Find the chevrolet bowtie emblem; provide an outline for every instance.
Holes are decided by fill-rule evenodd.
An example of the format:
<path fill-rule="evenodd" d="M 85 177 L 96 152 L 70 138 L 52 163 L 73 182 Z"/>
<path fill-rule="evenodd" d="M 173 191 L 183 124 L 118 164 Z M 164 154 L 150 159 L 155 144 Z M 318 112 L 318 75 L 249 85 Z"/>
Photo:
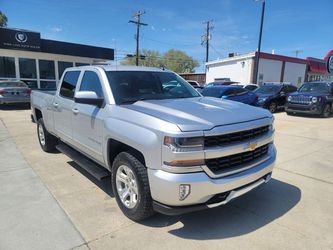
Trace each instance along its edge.
<path fill-rule="evenodd" d="M 251 151 L 255 150 L 257 146 L 257 143 L 250 143 L 248 147 Z"/>

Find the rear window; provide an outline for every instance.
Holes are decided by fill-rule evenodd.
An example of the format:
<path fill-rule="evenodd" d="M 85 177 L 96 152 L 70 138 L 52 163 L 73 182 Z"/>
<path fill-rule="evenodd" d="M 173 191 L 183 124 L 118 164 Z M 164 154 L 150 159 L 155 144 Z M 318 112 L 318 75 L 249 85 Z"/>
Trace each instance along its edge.
<path fill-rule="evenodd" d="M 61 85 L 60 92 L 60 96 L 67 98 L 73 99 L 74 97 L 75 90 L 78 80 L 80 73 L 80 71 L 69 71 L 67 72 L 66 72 L 62 82 Z"/>
<path fill-rule="evenodd" d="M 27 87 L 27 85 L 25 83 L 21 82 L 0 82 L 0 87 Z"/>

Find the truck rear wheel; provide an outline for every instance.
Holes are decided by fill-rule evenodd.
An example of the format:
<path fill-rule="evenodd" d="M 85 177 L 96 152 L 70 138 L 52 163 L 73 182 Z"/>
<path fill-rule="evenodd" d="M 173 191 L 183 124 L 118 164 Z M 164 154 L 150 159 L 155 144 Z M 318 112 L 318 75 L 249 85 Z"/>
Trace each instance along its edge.
<path fill-rule="evenodd" d="M 124 214 L 130 219 L 135 221 L 139 221 L 149 217 L 153 215 L 154 213 L 152 206 L 152 201 L 146 167 L 136 158 L 128 152 L 123 152 L 118 154 L 113 163 L 112 170 L 112 185 L 113 189 L 116 199 L 118 205 Z"/>
<path fill-rule="evenodd" d="M 44 152 L 51 152 L 55 150 L 55 146 L 57 145 L 58 141 L 58 139 L 54 136 L 49 133 L 46 129 L 43 120 L 43 118 L 40 118 L 37 122 L 37 132 L 39 143 Z"/>

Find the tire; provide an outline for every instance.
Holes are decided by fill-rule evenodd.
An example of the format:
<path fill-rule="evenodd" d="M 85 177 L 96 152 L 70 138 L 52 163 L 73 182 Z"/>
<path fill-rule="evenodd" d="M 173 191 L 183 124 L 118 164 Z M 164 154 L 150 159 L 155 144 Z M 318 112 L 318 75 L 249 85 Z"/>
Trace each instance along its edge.
<path fill-rule="evenodd" d="M 277 109 L 277 105 L 276 102 L 272 101 L 274 102 L 271 102 L 268 106 L 268 108 L 271 113 L 275 113 Z"/>
<path fill-rule="evenodd" d="M 40 118 L 37 122 L 37 130 L 38 140 L 41 147 L 43 151 L 47 152 L 51 152 L 55 150 L 55 147 L 58 143 L 58 139 L 54 136 L 49 133 L 46 129 L 43 120 L 43 118 Z"/>
<path fill-rule="evenodd" d="M 323 109 L 321 115 L 321 117 L 326 118 L 328 118 L 330 116 L 331 110 L 331 106 L 330 104 L 326 104 Z"/>
<path fill-rule="evenodd" d="M 117 203 L 120 208 L 125 215 L 130 219 L 134 221 L 140 221 L 149 217 L 153 215 L 154 211 L 152 205 L 152 201 L 146 167 L 136 158 L 128 152 L 122 152 L 117 155 L 113 163 L 112 168 L 112 186 Z M 125 198 L 119 197 L 123 194 Z M 131 181 L 134 179 L 134 182 Z"/>
<path fill-rule="evenodd" d="M 294 115 L 294 113 L 290 112 L 286 112 L 287 115 L 290 116 Z"/>

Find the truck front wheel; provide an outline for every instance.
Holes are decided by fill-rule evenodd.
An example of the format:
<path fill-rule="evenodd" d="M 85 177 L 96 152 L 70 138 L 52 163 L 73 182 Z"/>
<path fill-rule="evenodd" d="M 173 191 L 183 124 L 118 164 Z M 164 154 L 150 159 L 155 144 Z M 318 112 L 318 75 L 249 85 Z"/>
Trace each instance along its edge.
<path fill-rule="evenodd" d="M 139 221 L 149 217 L 154 214 L 152 206 L 152 201 L 146 167 L 136 158 L 128 152 L 123 152 L 117 155 L 113 163 L 112 170 L 112 183 L 113 191 L 115 195 L 117 203 L 120 208 L 125 215 L 132 220 Z"/>
<path fill-rule="evenodd" d="M 321 116 L 324 118 L 325 118 L 329 117 L 331 110 L 331 106 L 330 104 L 326 104 L 323 109 L 322 112 Z"/>
<path fill-rule="evenodd" d="M 55 150 L 55 146 L 57 145 L 58 141 L 58 139 L 54 136 L 49 133 L 46 129 L 43 120 L 43 118 L 40 118 L 37 122 L 37 132 L 39 143 L 44 152 L 51 152 Z"/>

